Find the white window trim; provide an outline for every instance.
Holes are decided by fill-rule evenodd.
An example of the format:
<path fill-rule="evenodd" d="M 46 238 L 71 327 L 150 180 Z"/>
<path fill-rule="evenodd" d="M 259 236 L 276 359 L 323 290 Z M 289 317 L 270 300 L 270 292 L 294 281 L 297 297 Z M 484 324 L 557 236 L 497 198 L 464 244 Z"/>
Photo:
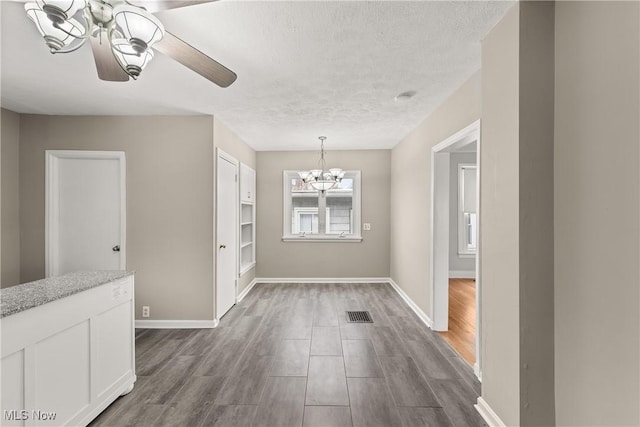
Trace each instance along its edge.
<path fill-rule="evenodd" d="M 329 234 L 295 235 L 291 234 L 292 225 L 290 180 L 298 175 L 298 170 L 283 170 L 283 177 L 283 233 L 282 240 L 285 242 L 329 242 L 356 243 L 362 241 L 361 228 L 361 172 L 356 170 L 349 170 L 345 171 L 345 177 L 353 176 L 354 180 L 352 202 L 353 234 L 337 237 L 339 234 Z"/>
<path fill-rule="evenodd" d="M 296 225 L 295 229 L 299 229 L 300 215 L 305 214 L 312 214 L 318 215 L 318 208 L 310 207 L 303 207 L 299 208 L 294 208 L 293 217 L 293 224 L 291 225 Z M 311 236 L 314 233 L 310 233 Z M 312 227 L 313 229 L 313 224 Z"/>
<path fill-rule="evenodd" d="M 460 163 L 458 166 L 458 254 L 460 258 L 471 258 L 475 257 L 477 253 L 477 249 L 467 249 L 467 241 L 466 237 L 467 235 L 466 224 L 464 220 L 463 204 L 464 202 L 464 168 L 475 168 L 477 172 L 477 164 L 464 164 Z"/>

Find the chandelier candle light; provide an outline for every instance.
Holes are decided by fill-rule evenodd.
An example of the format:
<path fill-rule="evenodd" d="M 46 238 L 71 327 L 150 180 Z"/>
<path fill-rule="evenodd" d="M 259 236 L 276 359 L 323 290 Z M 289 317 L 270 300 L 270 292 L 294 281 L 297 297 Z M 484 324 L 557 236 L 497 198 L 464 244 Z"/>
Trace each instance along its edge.
<path fill-rule="evenodd" d="M 106 32 L 106 38 L 119 65 L 128 75 L 135 79 L 139 76 L 142 70 L 153 57 L 152 46 L 164 37 L 165 31 L 161 21 L 141 7 L 134 6 L 122 0 L 36 0 L 36 2 L 26 3 L 25 8 L 27 14 L 34 23 L 43 37 L 51 53 L 68 53 L 79 49 L 89 38 Z M 84 21 L 84 25 L 73 17 L 81 11 Z"/>
<path fill-rule="evenodd" d="M 324 156 L 324 142 L 327 138 L 324 136 L 320 136 L 319 138 L 321 142 L 321 148 L 319 164 L 320 169 L 311 169 L 313 170 L 299 172 L 299 175 L 303 182 L 308 183 L 315 189 L 319 191 L 324 196 L 325 191 L 335 187 L 341 182 L 344 176 L 344 170 L 337 168 L 331 168 L 326 171 L 326 164 Z"/>

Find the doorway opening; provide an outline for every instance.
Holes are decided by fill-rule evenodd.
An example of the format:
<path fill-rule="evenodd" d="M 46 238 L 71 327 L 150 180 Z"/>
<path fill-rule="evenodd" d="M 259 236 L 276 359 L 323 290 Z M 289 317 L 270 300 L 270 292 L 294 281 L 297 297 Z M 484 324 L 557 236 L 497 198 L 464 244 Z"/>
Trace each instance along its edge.
<path fill-rule="evenodd" d="M 474 369 L 475 374 L 480 378 L 480 305 L 481 287 L 479 270 L 480 248 L 479 226 L 480 222 L 479 179 L 480 121 L 478 120 L 432 148 L 431 163 L 431 193 L 432 271 L 431 284 L 433 329 L 440 332 L 443 337 Z"/>

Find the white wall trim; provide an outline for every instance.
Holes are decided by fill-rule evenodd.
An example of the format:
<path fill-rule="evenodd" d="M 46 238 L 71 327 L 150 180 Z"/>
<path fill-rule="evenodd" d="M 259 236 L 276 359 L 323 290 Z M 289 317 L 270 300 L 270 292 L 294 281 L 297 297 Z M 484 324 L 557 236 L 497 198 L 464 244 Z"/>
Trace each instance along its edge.
<path fill-rule="evenodd" d="M 366 277 L 364 278 L 256 278 L 254 282 L 259 283 L 313 283 L 311 284 L 320 283 L 345 283 L 358 284 L 381 283 L 389 283 L 391 279 L 387 277 Z"/>
<path fill-rule="evenodd" d="M 427 327 L 432 328 L 432 320 L 400 287 L 394 280 L 389 277 L 369 277 L 367 278 L 256 278 L 243 294 L 246 294 L 255 284 L 262 283 L 290 283 L 313 284 L 322 283 L 326 284 L 335 283 L 367 284 L 389 283 L 392 287 L 414 312 L 423 322 Z"/>
<path fill-rule="evenodd" d="M 474 405 L 476 409 L 480 414 L 488 425 L 492 427 L 506 427 L 506 424 L 503 422 L 482 397 L 478 397 L 476 406 Z"/>
<path fill-rule="evenodd" d="M 444 275 L 449 272 L 448 253 L 448 239 L 440 239 L 436 230 L 442 231 L 442 225 L 435 226 L 436 214 L 435 191 L 442 182 L 436 183 L 436 160 L 445 154 L 477 140 L 477 153 L 481 152 L 481 120 L 479 119 L 462 129 L 431 148 L 431 219 L 430 223 L 431 235 L 431 260 L 432 270 L 429 287 L 431 294 L 431 316 L 433 317 L 435 330 L 446 330 L 449 326 L 442 328 L 448 324 L 448 281 L 442 280 Z M 481 378 L 482 357 L 481 347 L 482 325 L 482 302 L 481 247 L 482 234 L 480 225 L 482 221 L 480 193 L 481 169 L 481 160 L 478 154 L 476 164 L 478 175 L 476 184 L 477 198 L 477 209 L 478 227 L 475 275 L 476 284 L 476 360 L 479 366 L 475 375 Z M 448 173 L 444 179 L 448 180 Z M 440 254 L 447 256 L 438 256 Z"/>
<path fill-rule="evenodd" d="M 481 372 L 480 367 L 477 361 L 476 361 L 473 366 L 474 373 L 480 382 L 482 382 L 482 376 Z"/>
<path fill-rule="evenodd" d="M 135 320 L 135 328 L 150 329 L 191 329 L 214 328 L 218 326 L 219 322 L 217 319 L 212 320 Z"/>
<path fill-rule="evenodd" d="M 425 325 L 431 329 L 433 324 L 431 319 L 400 287 L 393 279 L 389 278 L 388 281 L 394 289 L 400 296 L 409 306 L 414 312 L 423 322 Z"/>
<path fill-rule="evenodd" d="M 237 297 L 237 303 L 241 302 L 253 288 L 257 283 L 258 283 L 256 279 L 254 278 L 250 283 Z"/>
<path fill-rule="evenodd" d="M 450 271 L 449 272 L 449 278 L 456 278 L 471 279 L 475 279 L 476 277 L 476 272 L 475 270 L 469 271 L 456 270 L 452 270 Z"/>

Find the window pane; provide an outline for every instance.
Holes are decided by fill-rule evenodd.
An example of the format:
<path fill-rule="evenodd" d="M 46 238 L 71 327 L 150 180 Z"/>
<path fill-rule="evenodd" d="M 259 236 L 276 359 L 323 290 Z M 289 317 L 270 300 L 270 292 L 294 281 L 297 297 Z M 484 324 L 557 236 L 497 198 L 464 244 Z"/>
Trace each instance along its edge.
<path fill-rule="evenodd" d="M 304 233 L 307 234 L 318 234 L 318 196 L 315 190 L 310 192 L 303 190 L 294 192 L 292 188 L 292 219 L 291 223 L 292 227 L 291 233 L 295 235 Z"/>
<path fill-rule="evenodd" d="M 309 183 L 305 183 L 301 178 L 298 177 L 296 178 L 291 179 L 291 190 L 292 194 L 295 193 L 313 193 L 317 194 L 317 190 L 314 190 Z"/>
<path fill-rule="evenodd" d="M 475 166 L 466 166 L 462 168 L 462 172 L 460 175 L 460 179 L 462 179 L 462 208 L 464 212 L 476 212 L 477 199 L 476 194 L 477 191 L 476 186 L 477 179 L 476 168 Z"/>
<path fill-rule="evenodd" d="M 326 207 L 327 217 L 326 222 L 327 234 L 353 234 L 353 179 L 343 179 L 336 188 L 326 192 Z"/>

